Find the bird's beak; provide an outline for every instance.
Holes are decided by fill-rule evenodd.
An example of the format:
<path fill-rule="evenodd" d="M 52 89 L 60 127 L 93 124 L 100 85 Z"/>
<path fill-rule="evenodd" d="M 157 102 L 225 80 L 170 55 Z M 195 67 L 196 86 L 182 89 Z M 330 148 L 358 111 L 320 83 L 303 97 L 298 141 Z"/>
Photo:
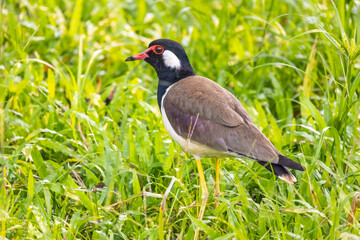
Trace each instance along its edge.
<path fill-rule="evenodd" d="M 141 60 L 148 58 L 149 58 L 148 54 L 147 53 L 148 50 L 145 51 L 129 57 L 124 61 L 128 61 Z"/>

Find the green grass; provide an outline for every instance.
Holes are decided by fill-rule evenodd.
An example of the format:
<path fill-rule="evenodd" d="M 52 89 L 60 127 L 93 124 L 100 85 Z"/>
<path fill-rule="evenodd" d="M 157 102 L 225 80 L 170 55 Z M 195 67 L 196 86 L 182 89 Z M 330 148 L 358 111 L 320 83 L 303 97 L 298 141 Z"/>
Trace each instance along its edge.
<path fill-rule="evenodd" d="M 290 239 L 357 239 L 360 234 L 359 212 L 353 199 L 360 190 L 360 60 L 360 7 L 353 1 L 246 1 L 155 1 L 147 0 L 111 1 L 1 0 L 0 18 L 0 239 L 192 239 L 196 227 L 200 227 L 202 239 Z M 294 172 L 299 182 L 290 185 L 277 179 L 265 169 L 251 160 L 223 159 L 221 163 L 221 205 L 215 209 L 213 196 L 214 180 L 214 160 L 204 159 L 203 164 L 210 195 L 203 221 L 197 220 L 201 195 L 194 158 L 185 155 L 167 134 L 162 123 L 156 100 L 157 79 L 154 70 L 143 62 L 125 63 L 127 57 L 143 50 L 155 38 L 169 38 L 182 42 L 197 74 L 214 80 L 235 94 L 246 107 L 255 123 L 283 154 L 299 162 L 308 169 L 304 172 Z M 112 101 L 106 106 L 105 101 L 116 88 Z M 170 190 L 165 202 L 161 197 Z"/>

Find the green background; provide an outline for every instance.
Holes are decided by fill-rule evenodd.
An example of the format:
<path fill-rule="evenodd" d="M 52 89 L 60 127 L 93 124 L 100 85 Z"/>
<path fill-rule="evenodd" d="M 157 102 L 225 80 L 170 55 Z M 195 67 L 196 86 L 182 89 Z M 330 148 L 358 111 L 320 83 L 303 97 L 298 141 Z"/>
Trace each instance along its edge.
<path fill-rule="evenodd" d="M 1 0 L 0 61 L 0 237 L 11 239 L 192 239 L 196 227 L 201 227 L 201 239 L 348 239 L 360 235 L 359 212 L 356 207 L 360 199 L 360 127 L 359 78 L 360 30 L 360 10 L 358 1 L 279 1 L 157 1 L 145 0 L 109 1 Z M 169 38 L 182 43 L 197 74 L 212 79 L 233 93 L 246 107 L 254 122 L 282 153 L 305 166 L 306 172 L 293 172 L 298 180 L 293 186 L 275 178 L 271 173 L 253 161 L 244 159 L 222 159 L 221 164 L 221 189 L 220 206 L 214 209 L 214 159 L 202 159 L 210 197 L 203 221 L 197 221 L 201 193 L 194 158 L 185 155 L 165 132 L 156 100 L 157 77 L 154 70 L 144 62 L 123 62 L 127 57 L 144 50 L 151 41 L 158 38 Z M 169 187 L 170 193 L 162 204 L 162 197 Z M 171 179 L 176 179 L 170 190 Z"/>

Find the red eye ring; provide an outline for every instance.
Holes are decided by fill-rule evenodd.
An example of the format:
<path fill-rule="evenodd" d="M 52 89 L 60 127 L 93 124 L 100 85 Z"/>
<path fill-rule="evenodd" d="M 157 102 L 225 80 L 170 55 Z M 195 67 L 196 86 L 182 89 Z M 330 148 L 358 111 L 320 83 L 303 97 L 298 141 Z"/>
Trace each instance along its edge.
<path fill-rule="evenodd" d="M 158 55 L 163 53 L 164 52 L 164 48 L 162 46 L 158 45 L 155 45 L 150 48 L 152 49 L 154 53 L 158 54 Z"/>

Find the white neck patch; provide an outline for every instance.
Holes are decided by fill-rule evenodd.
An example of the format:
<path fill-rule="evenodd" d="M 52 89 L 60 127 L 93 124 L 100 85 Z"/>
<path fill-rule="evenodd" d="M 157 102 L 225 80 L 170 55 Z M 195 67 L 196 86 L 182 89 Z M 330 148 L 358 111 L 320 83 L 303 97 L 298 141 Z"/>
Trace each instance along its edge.
<path fill-rule="evenodd" d="M 162 53 L 164 63 L 165 65 L 166 66 L 171 68 L 180 69 L 181 65 L 180 61 L 174 53 L 168 50 L 165 50 L 163 54 Z"/>

